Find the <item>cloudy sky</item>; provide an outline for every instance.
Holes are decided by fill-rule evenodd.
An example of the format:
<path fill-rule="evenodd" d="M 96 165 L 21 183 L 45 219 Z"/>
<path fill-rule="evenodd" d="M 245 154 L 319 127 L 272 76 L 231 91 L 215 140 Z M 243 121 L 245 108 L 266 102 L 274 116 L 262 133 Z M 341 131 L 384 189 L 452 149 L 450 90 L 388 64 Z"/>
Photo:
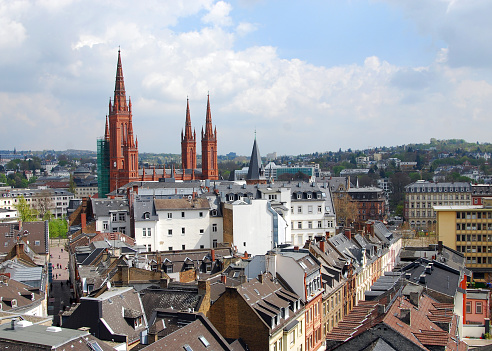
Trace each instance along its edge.
<path fill-rule="evenodd" d="M 430 138 L 463 138 L 469 141 L 490 142 L 492 99 L 492 1 L 488 0 L 291 0 L 154 0 L 142 1 L 118 0 L 0 0 L 0 149 L 35 150 L 96 149 L 96 138 L 103 135 L 109 99 L 113 95 L 118 46 L 121 50 L 127 95 L 132 99 L 134 128 L 141 152 L 180 152 L 180 133 L 184 125 L 186 100 L 189 96 L 192 123 L 198 135 L 205 121 L 206 97 L 210 93 L 213 123 L 217 126 L 219 154 L 234 153 L 250 155 L 255 129 L 261 153 L 293 154 L 428 142 Z"/>

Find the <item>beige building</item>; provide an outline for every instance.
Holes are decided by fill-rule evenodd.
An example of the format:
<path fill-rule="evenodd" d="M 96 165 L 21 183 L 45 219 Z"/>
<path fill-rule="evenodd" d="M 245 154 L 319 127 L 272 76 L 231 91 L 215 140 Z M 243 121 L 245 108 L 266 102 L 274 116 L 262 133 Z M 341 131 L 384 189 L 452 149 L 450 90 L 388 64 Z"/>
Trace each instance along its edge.
<path fill-rule="evenodd" d="M 471 184 L 464 182 L 456 182 L 436 183 L 420 180 L 416 182 L 405 186 L 405 192 L 404 215 L 411 228 L 415 229 L 432 230 L 437 219 L 434 207 L 439 206 L 462 206 L 471 205 Z"/>
<path fill-rule="evenodd" d="M 461 253 L 466 257 L 466 267 L 472 271 L 474 279 L 485 279 L 488 283 L 492 278 L 492 199 L 483 198 L 484 204 L 477 206 L 471 205 L 449 206 L 435 206 L 434 209 L 437 215 L 437 235 L 444 245 Z"/>

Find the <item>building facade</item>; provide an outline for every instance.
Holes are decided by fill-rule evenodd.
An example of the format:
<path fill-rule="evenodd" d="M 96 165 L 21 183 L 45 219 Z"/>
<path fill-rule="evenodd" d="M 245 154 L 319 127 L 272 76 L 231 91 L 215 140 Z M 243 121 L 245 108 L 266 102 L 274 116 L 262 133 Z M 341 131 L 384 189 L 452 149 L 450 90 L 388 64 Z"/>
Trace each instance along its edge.
<path fill-rule="evenodd" d="M 437 220 L 436 215 L 435 206 L 462 206 L 471 205 L 471 187 L 469 183 L 461 182 L 456 182 L 436 183 L 420 180 L 405 187 L 404 217 L 409 223 L 411 228 L 418 229 L 432 229 Z"/>

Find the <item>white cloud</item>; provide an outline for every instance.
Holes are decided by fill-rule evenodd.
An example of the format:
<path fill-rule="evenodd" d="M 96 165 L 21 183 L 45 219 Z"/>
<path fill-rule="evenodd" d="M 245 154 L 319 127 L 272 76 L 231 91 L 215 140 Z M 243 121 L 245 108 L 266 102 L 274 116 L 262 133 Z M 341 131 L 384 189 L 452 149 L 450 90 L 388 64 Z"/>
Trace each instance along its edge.
<path fill-rule="evenodd" d="M 230 4 L 223 1 L 219 1 L 212 5 L 208 13 L 202 17 L 202 21 L 207 24 L 212 24 L 218 26 L 228 26 L 232 25 L 232 20 L 229 14 L 232 9 L 232 7 Z"/>

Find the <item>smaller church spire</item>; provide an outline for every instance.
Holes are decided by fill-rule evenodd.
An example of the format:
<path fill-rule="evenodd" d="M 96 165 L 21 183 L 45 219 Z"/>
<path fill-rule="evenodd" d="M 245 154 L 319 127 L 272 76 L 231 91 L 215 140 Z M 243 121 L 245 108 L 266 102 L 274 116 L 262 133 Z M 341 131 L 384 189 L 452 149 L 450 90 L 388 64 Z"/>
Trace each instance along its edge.
<path fill-rule="evenodd" d="M 108 116 L 106 115 L 105 132 L 105 139 L 107 142 L 110 138 L 109 126 L 108 121 Z"/>
<path fill-rule="evenodd" d="M 207 98 L 207 108 L 206 117 L 205 134 L 205 138 L 211 138 L 213 137 L 212 122 L 211 112 L 209 95 L 208 93 Z"/>

